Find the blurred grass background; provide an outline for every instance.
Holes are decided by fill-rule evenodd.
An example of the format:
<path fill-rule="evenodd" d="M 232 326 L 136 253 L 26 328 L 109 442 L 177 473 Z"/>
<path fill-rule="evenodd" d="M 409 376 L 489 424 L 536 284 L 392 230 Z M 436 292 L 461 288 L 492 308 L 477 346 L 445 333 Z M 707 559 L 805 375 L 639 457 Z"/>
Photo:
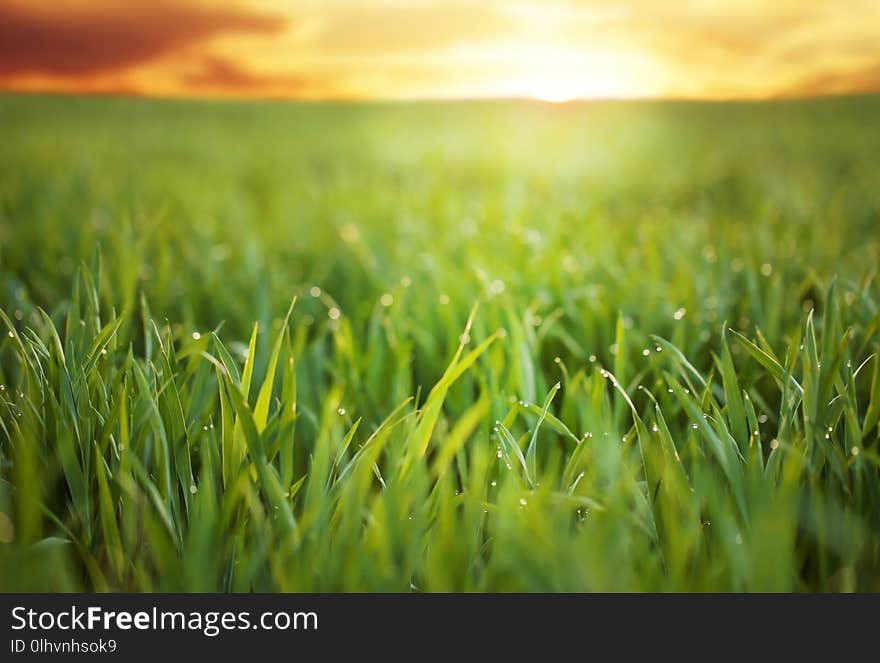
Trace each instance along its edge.
<path fill-rule="evenodd" d="M 0 99 L 0 299 L 10 330 L 0 343 L 0 514 L 2 589 L 505 591 L 662 590 L 880 590 L 877 415 L 880 411 L 877 266 L 880 262 L 880 96 L 757 103 L 603 102 L 548 105 L 531 102 L 291 104 L 5 96 Z M 287 325 L 282 317 L 294 295 L 299 297 Z"/>

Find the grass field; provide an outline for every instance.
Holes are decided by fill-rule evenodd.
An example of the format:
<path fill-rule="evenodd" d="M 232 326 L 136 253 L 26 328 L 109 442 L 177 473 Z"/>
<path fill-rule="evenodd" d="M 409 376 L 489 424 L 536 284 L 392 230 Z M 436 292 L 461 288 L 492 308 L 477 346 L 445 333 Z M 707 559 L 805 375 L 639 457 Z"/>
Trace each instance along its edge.
<path fill-rule="evenodd" d="M 0 106 L 0 590 L 173 591 L 880 591 L 880 281 L 880 97 L 738 104 L 593 103 L 552 106 L 526 102 L 323 105 L 4 96 Z"/>

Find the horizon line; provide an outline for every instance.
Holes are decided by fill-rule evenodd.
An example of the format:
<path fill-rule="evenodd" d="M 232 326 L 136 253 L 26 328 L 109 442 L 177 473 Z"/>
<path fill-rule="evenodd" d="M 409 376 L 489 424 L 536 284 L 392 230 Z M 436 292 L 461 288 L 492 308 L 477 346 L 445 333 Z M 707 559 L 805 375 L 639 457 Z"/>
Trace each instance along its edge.
<path fill-rule="evenodd" d="M 781 94 L 762 96 L 704 96 L 672 95 L 618 96 L 574 97 L 557 102 L 527 95 L 497 96 L 424 96 L 402 97 L 303 97 L 260 95 L 246 95 L 151 93 L 132 90 L 88 90 L 28 89 L 0 88 L 0 96 L 33 97 L 61 97 L 87 99 L 123 99 L 178 102 L 307 104 L 322 105 L 394 104 L 443 103 L 530 103 L 535 105 L 560 108 L 594 103 L 696 103 L 711 104 L 734 103 L 762 103 L 830 100 L 844 98 L 880 96 L 880 88 L 872 90 L 858 90 L 809 94 Z"/>

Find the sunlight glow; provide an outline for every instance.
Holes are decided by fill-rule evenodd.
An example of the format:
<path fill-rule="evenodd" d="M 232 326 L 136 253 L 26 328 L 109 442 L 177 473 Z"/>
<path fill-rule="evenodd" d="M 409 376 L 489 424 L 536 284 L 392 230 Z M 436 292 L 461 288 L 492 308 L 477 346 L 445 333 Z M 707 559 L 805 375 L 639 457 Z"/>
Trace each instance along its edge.
<path fill-rule="evenodd" d="M 568 72 L 564 73 L 531 77 L 531 82 L 522 86 L 527 95 L 538 100 L 550 103 L 563 103 L 578 99 L 624 98 L 633 95 L 632 87 L 626 79 L 618 72 L 603 74 L 600 67 L 587 67 L 580 73 Z"/>
<path fill-rule="evenodd" d="M 571 101 L 577 96 L 572 90 L 562 86 L 550 85 L 541 85 L 536 87 L 532 94 L 535 99 L 549 103 L 563 103 Z"/>

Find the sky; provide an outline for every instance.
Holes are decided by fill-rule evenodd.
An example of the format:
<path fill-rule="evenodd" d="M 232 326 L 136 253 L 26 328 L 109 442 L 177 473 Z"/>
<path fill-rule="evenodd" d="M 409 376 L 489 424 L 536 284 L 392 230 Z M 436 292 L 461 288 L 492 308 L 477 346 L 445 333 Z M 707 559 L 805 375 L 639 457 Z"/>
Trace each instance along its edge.
<path fill-rule="evenodd" d="M 854 93 L 880 90 L 880 0 L 345 0 L 0 0 L 0 90 L 188 96 L 311 99 L 388 99 L 529 97 L 559 102 L 575 98 L 759 98 Z"/>

